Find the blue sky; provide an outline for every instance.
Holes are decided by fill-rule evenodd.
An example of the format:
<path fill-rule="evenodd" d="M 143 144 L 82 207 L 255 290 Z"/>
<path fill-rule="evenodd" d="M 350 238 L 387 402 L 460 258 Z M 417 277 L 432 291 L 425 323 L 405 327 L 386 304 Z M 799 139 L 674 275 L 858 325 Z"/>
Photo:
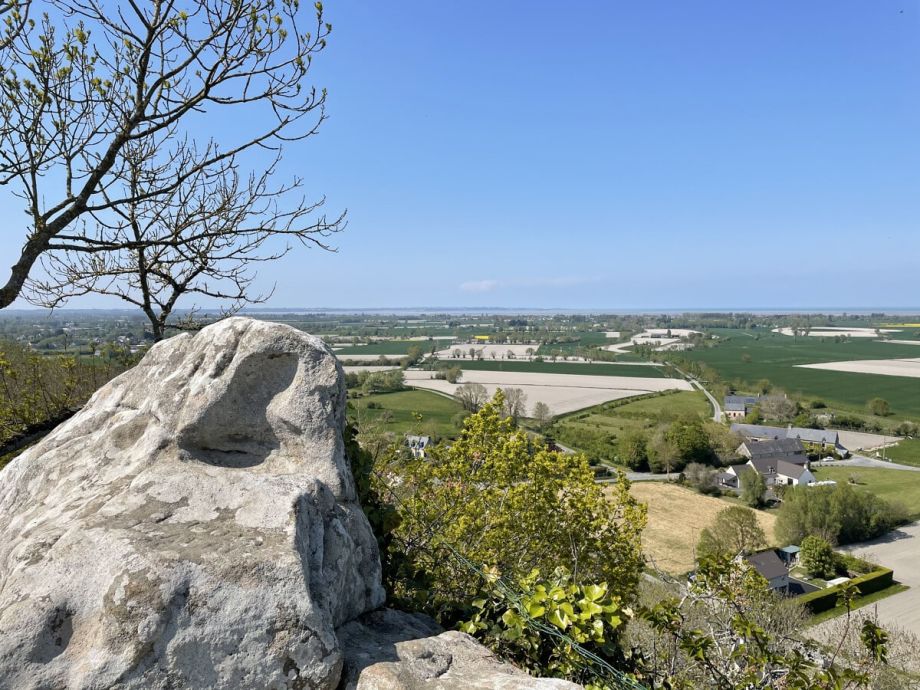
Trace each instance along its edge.
<path fill-rule="evenodd" d="M 920 262 L 920 12 L 917 0 L 762 2 L 668 0 L 528 2 L 330 0 L 325 9 L 334 29 L 327 49 L 316 61 L 310 80 L 329 89 L 329 118 L 318 136 L 289 149 L 283 173 L 303 175 L 312 193 L 326 195 L 329 211 L 348 208 L 349 228 L 336 239 L 338 254 L 299 250 L 264 272 L 263 285 L 278 284 L 271 305 L 307 307 L 485 306 L 601 309 L 920 306 L 916 277 Z M 8 221 L 0 251 L 9 266 L 19 243 L 18 229 Z M 103 306 L 89 297 L 71 306 Z M 212 125 L 231 132 L 232 120 Z"/>

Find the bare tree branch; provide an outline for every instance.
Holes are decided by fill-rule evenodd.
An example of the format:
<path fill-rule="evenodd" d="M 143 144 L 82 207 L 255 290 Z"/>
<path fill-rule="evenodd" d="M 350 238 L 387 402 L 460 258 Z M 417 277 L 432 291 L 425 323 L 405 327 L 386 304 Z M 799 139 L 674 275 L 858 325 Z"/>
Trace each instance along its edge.
<path fill-rule="evenodd" d="M 43 255 L 42 263 L 48 278 L 29 279 L 23 295 L 34 304 L 54 308 L 75 296 L 93 293 L 114 296 L 140 308 L 149 320 L 154 339 L 164 338 L 167 328 L 190 328 L 195 319 L 172 320 L 178 300 L 192 295 L 221 302 L 225 314 L 234 313 L 246 304 L 263 302 L 271 296 L 253 291 L 257 265 L 281 258 L 297 244 L 334 251 L 327 239 L 344 228 L 344 216 L 314 218 L 323 201 L 309 202 L 299 194 L 301 180 L 279 185 L 271 183 L 279 157 L 261 173 L 242 177 L 233 160 L 216 163 L 187 175 L 168 198 L 148 192 L 172 173 L 150 143 L 132 143 L 123 149 L 116 169 L 126 176 L 121 182 L 130 199 L 113 207 L 113 212 L 97 219 L 92 229 L 88 220 L 81 234 L 60 236 Z M 195 159 L 194 152 L 180 151 L 168 159 L 183 164 Z"/>
<path fill-rule="evenodd" d="M 40 0 L 0 0 L 0 16 L 4 23 L 0 38 L 0 184 L 21 200 L 29 220 L 24 245 L 6 283 L 0 289 L 0 309 L 15 301 L 40 258 L 48 251 L 116 252 L 141 248 L 145 240 L 118 233 L 120 209 L 158 199 L 168 199 L 202 175 L 216 177 L 238 169 L 238 155 L 251 150 L 280 150 L 283 143 L 311 137 L 324 119 L 325 93 L 302 84 L 314 56 L 323 49 L 332 26 L 324 21 L 322 3 L 303 10 L 295 0 L 187 0 L 148 0 L 114 5 L 98 0 L 41 0 L 46 11 L 35 21 L 28 17 L 29 8 L 34 16 Z M 189 127 L 219 113 L 241 123 L 236 140 L 211 140 L 198 147 L 188 140 Z M 160 175 L 131 193 L 125 167 L 136 153 L 124 154 L 133 145 L 156 153 L 147 170 L 169 170 L 172 177 Z"/>

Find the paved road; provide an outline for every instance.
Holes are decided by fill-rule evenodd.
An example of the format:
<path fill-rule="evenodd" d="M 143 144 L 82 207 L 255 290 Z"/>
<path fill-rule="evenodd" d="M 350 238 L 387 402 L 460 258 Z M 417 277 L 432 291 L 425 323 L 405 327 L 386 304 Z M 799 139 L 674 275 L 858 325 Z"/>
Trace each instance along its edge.
<path fill-rule="evenodd" d="M 920 522 L 915 522 L 892 531 L 878 539 L 844 547 L 840 549 L 893 569 L 895 579 L 911 587 L 911 589 L 889 597 L 869 606 L 869 610 L 876 609 L 881 624 L 908 630 L 920 636 L 920 569 L 917 564 L 920 559 Z"/>
<path fill-rule="evenodd" d="M 718 422 L 722 422 L 723 414 L 720 404 L 712 394 L 698 381 L 684 372 L 676 366 L 672 365 L 676 371 L 677 371 L 696 388 L 702 391 L 708 399 L 713 408 L 713 421 Z"/>

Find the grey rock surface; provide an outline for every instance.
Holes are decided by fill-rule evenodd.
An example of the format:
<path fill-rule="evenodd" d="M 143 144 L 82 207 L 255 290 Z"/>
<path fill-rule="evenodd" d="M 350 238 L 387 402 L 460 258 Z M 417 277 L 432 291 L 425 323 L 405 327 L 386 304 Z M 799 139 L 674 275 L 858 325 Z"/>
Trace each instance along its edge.
<path fill-rule="evenodd" d="M 183 334 L 155 345 L 138 366 L 99 389 L 84 409 L 14 461 L 0 475 L 0 688 L 336 688 L 344 657 L 335 629 L 383 603 L 379 558 L 373 534 L 357 502 L 341 439 L 346 400 L 341 367 L 322 341 L 286 326 L 233 317 L 193 335 Z"/>
<path fill-rule="evenodd" d="M 564 680 L 532 678 L 515 667 L 498 660 L 485 648 L 468 635 L 457 631 L 444 631 L 431 619 L 418 614 L 410 614 L 388 609 L 379 609 L 347 624 L 340 629 L 339 636 L 344 650 L 345 660 L 341 687 L 345 690 L 576 690 L 582 687 Z"/>

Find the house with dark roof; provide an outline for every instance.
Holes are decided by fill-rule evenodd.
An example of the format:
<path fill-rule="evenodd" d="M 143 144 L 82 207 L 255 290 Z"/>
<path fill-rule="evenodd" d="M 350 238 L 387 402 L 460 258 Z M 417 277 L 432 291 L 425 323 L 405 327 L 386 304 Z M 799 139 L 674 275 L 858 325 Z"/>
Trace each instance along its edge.
<path fill-rule="evenodd" d="M 740 419 L 748 415 L 756 404 L 762 399 L 761 396 L 750 396 L 728 395 L 723 398 L 723 411 L 726 417 L 730 419 Z"/>
<path fill-rule="evenodd" d="M 802 463 L 806 462 L 805 449 L 800 439 L 790 438 L 779 438 L 781 439 L 759 441 L 747 439 L 737 449 L 738 454 L 749 459 L 754 459 L 760 457 L 783 457 L 795 459 L 800 458 Z"/>
<path fill-rule="evenodd" d="M 786 437 L 799 439 L 802 443 L 807 443 L 819 446 L 823 449 L 838 449 L 843 450 L 839 440 L 839 433 L 833 430 L 815 429 L 789 427 L 786 431 Z"/>
<path fill-rule="evenodd" d="M 795 427 L 777 427 L 758 425 L 735 423 L 731 425 L 731 431 L 751 440 L 765 441 L 785 439 L 797 439 L 803 443 L 807 443 L 821 447 L 823 450 L 834 449 L 845 452 L 846 448 L 841 444 L 839 434 L 836 430 L 814 429 Z"/>
<path fill-rule="evenodd" d="M 784 592 L 788 591 L 790 579 L 788 569 L 786 565 L 777 554 L 776 551 L 771 549 L 745 557 L 745 561 L 755 569 L 768 582 L 770 589 Z"/>
<path fill-rule="evenodd" d="M 763 477 L 767 486 L 788 486 L 809 485 L 817 480 L 808 467 L 807 460 L 804 456 L 783 457 L 779 456 L 757 456 L 748 460 L 746 464 L 730 466 L 718 474 L 716 478 L 720 486 L 732 489 L 740 489 L 740 477 L 744 471 L 755 471 Z"/>

